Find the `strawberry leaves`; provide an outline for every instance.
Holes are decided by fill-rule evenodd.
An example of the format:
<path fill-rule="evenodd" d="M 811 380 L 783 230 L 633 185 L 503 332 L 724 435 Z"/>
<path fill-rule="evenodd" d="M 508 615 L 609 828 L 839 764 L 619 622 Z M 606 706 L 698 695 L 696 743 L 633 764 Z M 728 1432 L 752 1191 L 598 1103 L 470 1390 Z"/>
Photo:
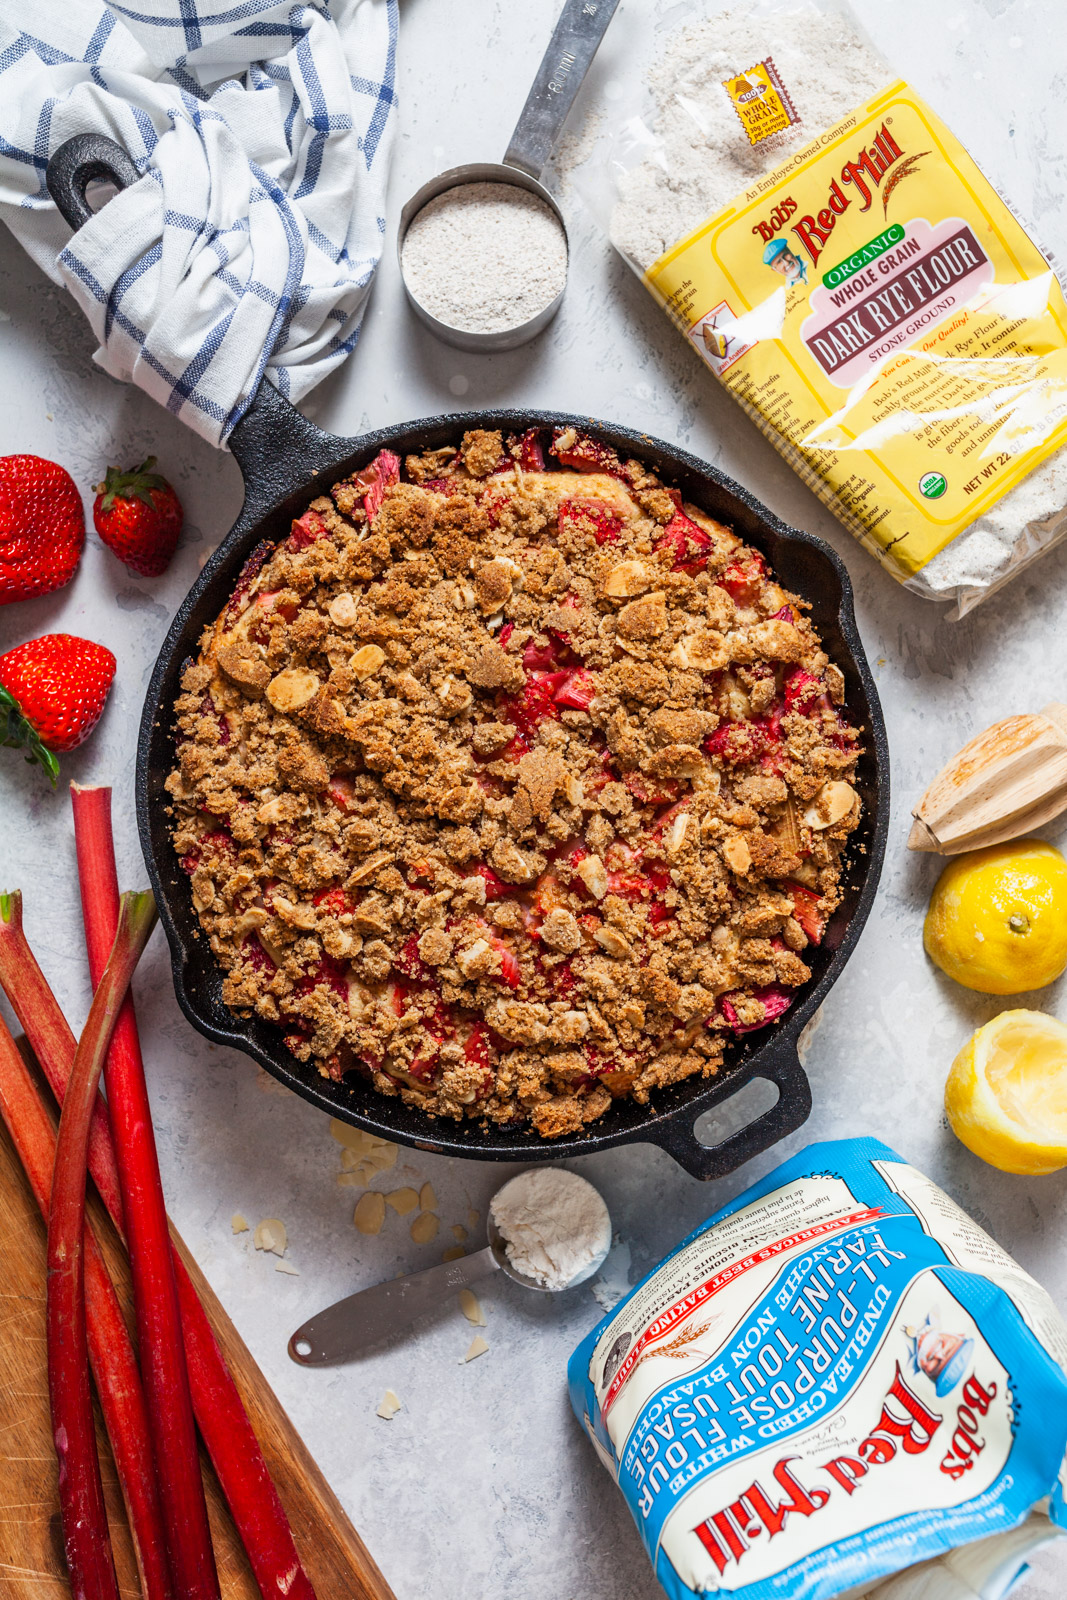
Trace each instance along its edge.
<path fill-rule="evenodd" d="M 60 764 L 55 754 L 45 746 L 33 725 L 24 715 L 15 697 L 4 687 L 0 685 L 0 747 L 24 749 L 26 762 L 39 764 L 48 776 L 52 786 L 56 787 Z"/>

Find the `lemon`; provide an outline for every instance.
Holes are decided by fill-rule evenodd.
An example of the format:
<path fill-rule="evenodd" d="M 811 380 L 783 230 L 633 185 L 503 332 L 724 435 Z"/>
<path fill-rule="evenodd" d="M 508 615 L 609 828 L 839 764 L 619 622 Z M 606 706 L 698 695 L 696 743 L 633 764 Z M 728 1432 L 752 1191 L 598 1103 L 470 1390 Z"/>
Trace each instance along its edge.
<path fill-rule="evenodd" d="M 1024 839 L 994 845 L 953 858 L 935 886 L 924 925 L 924 945 L 929 956 L 947 975 L 968 988 L 990 994 L 1009 995 L 1049 985 L 1067 966 L 1067 863 L 1057 849 L 1038 839 Z"/>
<path fill-rule="evenodd" d="M 1001 1171 L 1030 1175 L 1049 1174 L 1067 1165 L 1067 1027 L 1049 1015 L 1018 1008 L 1004 1012 L 976 1032 L 954 1061 L 946 1083 L 945 1102 L 948 1119 L 955 1134 L 971 1151 Z"/>

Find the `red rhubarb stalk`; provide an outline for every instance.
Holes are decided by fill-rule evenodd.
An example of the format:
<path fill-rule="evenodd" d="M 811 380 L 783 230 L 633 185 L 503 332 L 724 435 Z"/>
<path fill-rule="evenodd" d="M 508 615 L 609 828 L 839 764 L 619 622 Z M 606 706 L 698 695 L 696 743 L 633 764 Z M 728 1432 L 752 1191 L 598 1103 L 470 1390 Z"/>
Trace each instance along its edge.
<path fill-rule="evenodd" d="M 142 1372 L 154 1446 L 171 1570 L 178 1600 L 218 1600 L 219 1588 L 209 1529 L 169 1235 L 145 1077 L 131 995 L 126 995 L 108 1052 L 104 1071 L 133 1283 Z M 114 932 L 118 896 L 110 818 L 111 789 L 71 786 L 75 837 L 90 974 L 94 986 L 99 981 Z"/>
<path fill-rule="evenodd" d="M 49 1385 L 54 1439 L 59 1465 L 59 1496 L 71 1590 L 78 1600 L 118 1600 L 118 1590 L 108 1530 L 96 1445 L 89 1380 L 83 1249 L 88 1143 L 92 1110 L 107 1047 L 134 970 L 157 918 L 150 893 L 124 895 L 115 941 L 74 1056 L 57 1141 L 48 1230 L 46 1319 Z"/>
<path fill-rule="evenodd" d="M 172 1253 L 179 1292 L 190 1382 L 197 1422 L 264 1600 L 314 1600 L 314 1591 L 300 1561 L 292 1533 L 258 1441 L 194 1285 L 176 1252 Z M 6 906 L 0 899 L 0 982 L 59 1102 L 63 1103 L 76 1041 L 26 940 L 21 917 L 21 896 L 12 893 Z M 106 1105 L 98 1095 L 89 1153 L 89 1171 L 116 1227 L 124 1235 L 117 1170 Z"/>
<path fill-rule="evenodd" d="M 85 1294 L 89 1356 L 126 1508 L 145 1600 L 170 1600 L 171 1593 L 164 1534 L 141 1381 L 125 1321 L 95 1237 L 87 1225 L 85 1232 Z M 48 1220 L 56 1140 L 54 1128 L 28 1069 L 4 1023 L 0 1019 L 0 1111 L 46 1224 Z"/>

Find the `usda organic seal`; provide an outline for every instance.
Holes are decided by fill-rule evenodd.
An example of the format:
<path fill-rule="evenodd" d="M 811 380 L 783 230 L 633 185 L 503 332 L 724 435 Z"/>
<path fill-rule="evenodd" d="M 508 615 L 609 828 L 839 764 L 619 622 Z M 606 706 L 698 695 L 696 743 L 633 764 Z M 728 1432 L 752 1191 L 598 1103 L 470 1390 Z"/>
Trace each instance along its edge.
<path fill-rule="evenodd" d="M 919 481 L 919 491 L 925 498 L 936 499 L 942 496 L 947 488 L 947 481 L 944 475 L 939 472 L 932 471 L 924 474 Z"/>

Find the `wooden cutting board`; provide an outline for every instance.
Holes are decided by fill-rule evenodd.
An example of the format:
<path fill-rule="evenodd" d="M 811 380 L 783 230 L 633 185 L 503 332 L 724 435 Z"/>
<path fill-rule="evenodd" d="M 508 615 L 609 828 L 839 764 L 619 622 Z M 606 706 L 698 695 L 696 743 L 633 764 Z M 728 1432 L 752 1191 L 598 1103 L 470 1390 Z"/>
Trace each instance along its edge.
<path fill-rule="evenodd" d="M 56 1462 L 51 1439 L 45 1352 L 45 1228 L 6 1130 L 0 1121 L 0 1551 L 0 1590 L 5 1600 L 69 1600 L 58 1505 Z M 291 1523 L 296 1543 L 319 1600 L 395 1600 L 388 1585 L 186 1247 L 175 1232 L 173 1237 L 198 1290 L 242 1396 Z M 223 1600 L 258 1600 L 259 1592 L 210 1465 L 203 1456 L 205 1487 Z M 135 1600 L 140 1591 L 120 1490 L 103 1428 L 98 1416 L 98 1447 L 121 1595 Z M 92 1221 L 128 1321 L 132 1325 L 132 1291 L 124 1251 L 95 1195 L 91 1204 Z"/>

